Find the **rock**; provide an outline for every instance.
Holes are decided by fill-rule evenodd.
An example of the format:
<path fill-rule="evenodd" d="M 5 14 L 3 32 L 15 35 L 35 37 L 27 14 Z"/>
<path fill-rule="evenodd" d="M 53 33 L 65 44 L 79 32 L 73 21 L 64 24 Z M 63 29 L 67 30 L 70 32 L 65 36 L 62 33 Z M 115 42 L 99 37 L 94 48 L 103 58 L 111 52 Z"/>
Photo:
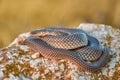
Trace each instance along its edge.
<path fill-rule="evenodd" d="M 114 29 L 110 26 L 105 25 L 101 24 L 94 24 L 84 23 L 79 25 L 81 26 L 77 27 L 83 29 L 87 31 L 92 35 L 98 39 L 101 43 L 103 45 L 107 45 L 110 49 L 110 55 L 108 61 L 105 66 L 101 68 L 101 72 L 97 74 L 88 72 L 81 72 L 76 68 L 78 67 L 68 61 L 62 60 L 53 60 L 45 58 L 42 56 L 37 52 L 35 52 L 30 48 L 24 45 L 22 45 L 22 42 L 29 36 L 29 32 L 27 33 L 20 34 L 9 46 L 1 49 L 0 52 L 0 80 L 32 80 L 30 79 L 39 80 L 61 80 L 120 80 L 120 30 L 118 29 Z"/>

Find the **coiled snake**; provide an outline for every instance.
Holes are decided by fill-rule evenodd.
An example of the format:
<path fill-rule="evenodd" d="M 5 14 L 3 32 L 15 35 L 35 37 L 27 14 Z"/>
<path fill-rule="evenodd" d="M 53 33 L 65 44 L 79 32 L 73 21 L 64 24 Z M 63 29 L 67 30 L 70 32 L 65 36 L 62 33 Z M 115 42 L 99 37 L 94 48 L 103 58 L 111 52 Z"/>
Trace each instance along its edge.
<path fill-rule="evenodd" d="M 90 35 L 86 32 L 80 29 L 66 28 L 45 28 L 41 29 L 34 30 L 30 33 L 31 35 L 31 36 L 27 38 L 24 42 L 24 44 L 41 53 L 44 57 L 54 59 L 64 59 L 69 61 L 78 66 L 79 70 L 86 71 L 94 72 L 100 69 L 105 63 L 109 54 L 108 48 L 106 47 L 103 48 L 100 44 L 98 40 Z"/>

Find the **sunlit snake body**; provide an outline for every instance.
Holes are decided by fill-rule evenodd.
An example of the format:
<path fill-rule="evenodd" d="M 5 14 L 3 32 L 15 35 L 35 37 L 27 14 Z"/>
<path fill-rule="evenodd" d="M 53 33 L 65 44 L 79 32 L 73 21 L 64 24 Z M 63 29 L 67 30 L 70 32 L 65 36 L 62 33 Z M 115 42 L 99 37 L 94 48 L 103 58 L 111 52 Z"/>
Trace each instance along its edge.
<path fill-rule="evenodd" d="M 85 71 L 89 71 L 93 72 L 96 71 L 102 67 L 106 61 L 109 54 L 108 49 L 107 47 L 103 48 L 101 46 L 98 40 L 95 38 L 91 36 L 86 32 L 80 29 L 62 28 L 47 28 L 43 29 L 33 30 L 31 33 L 32 36 L 28 37 L 23 43 L 35 50 L 41 53 L 44 57 L 54 59 L 64 59 L 69 61 L 78 66 L 79 69 Z M 88 63 L 89 62 L 91 63 Z"/>

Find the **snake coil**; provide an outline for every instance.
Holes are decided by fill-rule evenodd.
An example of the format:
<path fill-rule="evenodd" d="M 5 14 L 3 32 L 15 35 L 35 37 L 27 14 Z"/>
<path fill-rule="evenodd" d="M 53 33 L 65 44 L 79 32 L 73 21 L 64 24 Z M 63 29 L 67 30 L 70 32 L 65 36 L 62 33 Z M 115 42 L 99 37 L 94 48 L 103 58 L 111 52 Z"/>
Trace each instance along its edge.
<path fill-rule="evenodd" d="M 109 54 L 108 48 L 106 47 L 102 47 L 97 39 L 90 35 L 86 32 L 80 29 L 66 28 L 45 28 L 41 29 L 33 30 L 34 31 L 30 32 L 31 36 L 27 38 L 24 42 L 24 44 L 41 53 L 44 57 L 54 59 L 64 59 L 69 61 L 78 66 L 79 70 L 86 71 L 94 72 L 95 71 L 99 70 L 105 63 Z"/>

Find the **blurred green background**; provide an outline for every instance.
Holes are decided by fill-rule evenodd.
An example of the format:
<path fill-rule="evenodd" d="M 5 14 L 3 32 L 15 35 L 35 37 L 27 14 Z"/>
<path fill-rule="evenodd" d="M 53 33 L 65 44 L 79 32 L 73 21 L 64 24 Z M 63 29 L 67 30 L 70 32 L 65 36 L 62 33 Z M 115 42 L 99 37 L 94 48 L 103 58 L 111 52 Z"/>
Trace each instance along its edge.
<path fill-rule="evenodd" d="M 66 26 L 73 27 L 77 26 L 81 23 L 83 22 L 96 23 L 101 23 L 111 25 L 115 27 L 116 28 L 120 28 L 120 0 L 0 0 L 0 47 L 4 47 L 6 46 L 14 40 L 14 38 L 18 36 L 18 34 L 25 32 L 30 31 L 37 28 L 51 26 L 59 25 L 60 26 Z"/>

